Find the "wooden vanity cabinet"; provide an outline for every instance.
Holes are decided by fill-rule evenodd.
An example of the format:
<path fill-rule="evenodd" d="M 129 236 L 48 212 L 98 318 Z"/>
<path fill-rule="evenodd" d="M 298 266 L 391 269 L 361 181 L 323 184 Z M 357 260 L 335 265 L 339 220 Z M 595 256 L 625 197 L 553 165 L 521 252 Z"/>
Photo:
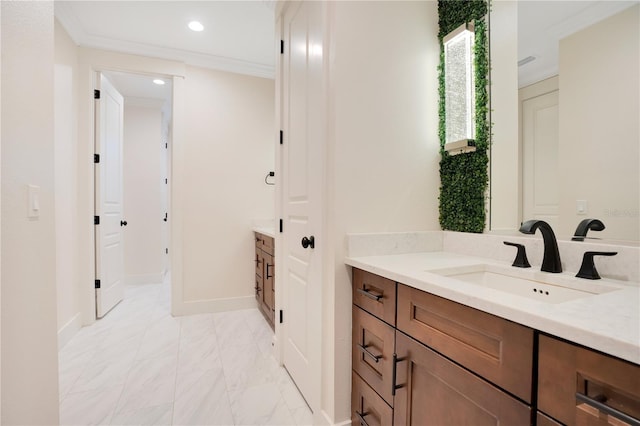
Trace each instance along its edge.
<path fill-rule="evenodd" d="M 531 397 L 533 346 L 533 330 L 508 321 L 355 268 L 353 272 L 352 421 L 352 425 L 412 425 L 427 426 L 503 424 L 510 425 L 531 425 L 531 407 L 526 403 Z M 508 393 L 519 396 L 521 400 Z"/>
<path fill-rule="evenodd" d="M 256 268 L 255 272 L 256 282 L 254 290 L 259 309 L 261 310 L 270 326 L 274 329 L 275 319 L 275 284 L 274 275 L 275 271 L 274 252 L 274 238 L 257 232 L 255 234 L 255 262 Z"/>
<path fill-rule="evenodd" d="M 549 336 L 541 335 L 539 339 L 538 398 L 538 410 L 554 419 L 567 425 L 603 426 L 608 425 L 640 425 L 640 366 Z"/>

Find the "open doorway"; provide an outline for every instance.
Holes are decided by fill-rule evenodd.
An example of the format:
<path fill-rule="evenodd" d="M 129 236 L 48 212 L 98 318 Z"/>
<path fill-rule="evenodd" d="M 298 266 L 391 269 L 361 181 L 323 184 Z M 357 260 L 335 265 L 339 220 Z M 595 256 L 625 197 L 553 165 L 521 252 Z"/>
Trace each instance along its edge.
<path fill-rule="evenodd" d="M 103 71 L 100 76 L 101 90 L 100 99 L 96 99 L 96 110 L 103 116 L 109 116 L 103 112 L 109 108 L 116 109 L 110 116 L 122 115 L 121 130 L 117 129 L 118 119 L 103 119 L 96 113 L 96 185 L 95 189 L 96 231 L 96 317 L 103 317 L 126 296 L 125 287 L 164 283 L 169 293 L 168 271 L 169 267 L 168 256 L 169 154 L 172 102 L 172 79 L 124 72 Z M 121 133 L 121 148 L 108 146 L 104 139 L 109 133 L 105 126 L 115 126 L 111 133 Z M 122 106 L 119 112 L 106 91 L 107 87 L 122 96 Z M 109 208 L 115 208 L 116 213 L 111 212 Z M 119 201 L 120 207 L 114 207 Z"/>

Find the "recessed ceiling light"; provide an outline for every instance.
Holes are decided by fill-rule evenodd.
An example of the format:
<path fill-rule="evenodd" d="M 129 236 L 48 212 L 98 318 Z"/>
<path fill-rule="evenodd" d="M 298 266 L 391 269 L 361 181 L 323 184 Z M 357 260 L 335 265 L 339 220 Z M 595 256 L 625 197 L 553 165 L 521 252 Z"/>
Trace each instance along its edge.
<path fill-rule="evenodd" d="M 161 79 L 154 79 L 153 82 L 154 83 L 158 85 L 165 85 L 165 81 Z"/>
<path fill-rule="evenodd" d="M 188 27 L 193 31 L 199 32 L 204 30 L 204 28 L 203 24 L 197 21 L 191 21 L 190 23 L 189 21 Z"/>

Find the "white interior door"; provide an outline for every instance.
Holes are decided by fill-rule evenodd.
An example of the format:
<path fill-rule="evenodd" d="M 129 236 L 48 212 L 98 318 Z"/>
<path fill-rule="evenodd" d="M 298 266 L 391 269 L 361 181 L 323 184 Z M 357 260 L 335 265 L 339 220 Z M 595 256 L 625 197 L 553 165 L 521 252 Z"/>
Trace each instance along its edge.
<path fill-rule="evenodd" d="M 558 141 L 559 137 L 558 100 L 558 90 L 522 100 L 522 109 L 523 185 L 523 220 L 538 219 L 547 221 L 553 228 L 557 229 L 559 217 L 558 168 Z"/>
<path fill-rule="evenodd" d="M 285 14 L 283 32 L 285 43 L 284 57 L 282 64 L 282 88 L 283 94 L 282 125 L 284 132 L 284 139 L 282 163 L 283 174 L 284 256 L 284 282 L 283 363 L 313 411 L 319 400 L 320 376 L 321 322 L 322 208 L 323 151 L 325 128 L 323 109 L 321 2 L 301 2 L 293 5 Z M 314 247 L 303 247 L 302 240 L 305 236 L 309 240 L 314 237 Z"/>
<path fill-rule="evenodd" d="M 96 80 L 99 82 L 100 98 L 96 100 L 96 122 L 95 148 L 100 157 L 99 163 L 95 164 L 95 214 L 99 219 L 99 224 L 95 225 L 96 261 L 96 284 L 96 315 L 100 319 L 123 298 L 124 288 L 123 278 L 124 274 L 123 255 L 122 221 L 123 175 L 122 171 L 123 133 L 123 97 L 101 73 Z"/>

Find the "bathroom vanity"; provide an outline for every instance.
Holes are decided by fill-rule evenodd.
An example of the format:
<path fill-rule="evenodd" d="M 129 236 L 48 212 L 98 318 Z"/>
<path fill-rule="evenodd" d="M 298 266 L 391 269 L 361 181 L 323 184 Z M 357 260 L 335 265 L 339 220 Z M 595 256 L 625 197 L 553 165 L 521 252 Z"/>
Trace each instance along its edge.
<path fill-rule="evenodd" d="M 363 425 L 446 424 L 573 425 L 640 424 L 640 334 L 638 324 L 639 287 L 606 280 L 594 287 L 594 283 L 563 274 L 550 274 L 570 291 L 553 299 L 555 284 L 527 295 L 512 293 L 465 280 L 464 274 L 482 269 L 482 274 L 493 277 L 503 270 L 509 273 L 510 263 L 456 253 L 433 251 L 425 252 L 350 257 L 345 262 L 352 267 L 353 300 L 352 345 L 352 423 Z M 528 276 L 533 283 L 540 274 L 534 265 Z M 516 272 L 513 285 L 528 285 L 528 279 L 517 282 Z"/>
<path fill-rule="evenodd" d="M 265 230 L 260 232 L 255 231 L 255 296 L 258 303 L 258 307 L 273 330 L 275 321 L 275 281 L 274 276 L 275 272 L 274 251 L 274 237 Z"/>

